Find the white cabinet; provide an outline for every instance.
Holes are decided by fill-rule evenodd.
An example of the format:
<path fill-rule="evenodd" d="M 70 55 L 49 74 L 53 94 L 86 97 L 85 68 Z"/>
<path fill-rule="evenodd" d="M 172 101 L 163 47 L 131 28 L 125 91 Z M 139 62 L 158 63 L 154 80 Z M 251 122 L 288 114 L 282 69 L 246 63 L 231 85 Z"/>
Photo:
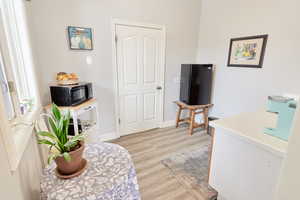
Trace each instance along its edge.
<path fill-rule="evenodd" d="M 233 117 L 213 122 L 212 125 L 215 129 L 214 141 L 212 153 L 210 176 L 209 184 L 217 190 L 221 200 L 272 200 L 278 183 L 280 171 L 287 148 L 287 142 L 278 139 L 269 135 L 263 134 L 264 127 L 273 126 L 276 121 L 276 115 L 264 112 L 258 112 L 256 113 L 248 113 Z"/>

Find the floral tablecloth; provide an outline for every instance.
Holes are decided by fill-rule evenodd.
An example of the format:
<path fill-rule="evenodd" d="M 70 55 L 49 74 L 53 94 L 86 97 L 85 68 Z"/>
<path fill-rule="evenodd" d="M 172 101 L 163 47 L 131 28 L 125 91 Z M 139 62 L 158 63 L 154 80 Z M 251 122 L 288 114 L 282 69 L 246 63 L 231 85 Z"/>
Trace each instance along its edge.
<path fill-rule="evenodd" d="M 87 144 L 85 150 L 84 157 L 88 162 L 87 170 L 77 177 L 66 180 L 60 179 L 55 176 L 55 170 L 56 166 L 54 162 L 44 170 L 42 177 L 41 184 L 42 200 L 141 200 L 134 166 L 129 153 L 125 149 L 118 145 L 106 143 L 98 143 L 96 144 Z"/>

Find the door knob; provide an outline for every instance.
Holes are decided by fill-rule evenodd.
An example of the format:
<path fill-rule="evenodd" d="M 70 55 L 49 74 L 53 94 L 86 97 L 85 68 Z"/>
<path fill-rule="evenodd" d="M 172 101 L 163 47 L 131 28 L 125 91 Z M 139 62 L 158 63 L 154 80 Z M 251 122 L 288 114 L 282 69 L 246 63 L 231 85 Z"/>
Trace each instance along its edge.
<path fill-rule="evenodd" d="M 161 90 L 163 88 L 161 86 L 157 86 L 156 88 L 157 90 Z"/>

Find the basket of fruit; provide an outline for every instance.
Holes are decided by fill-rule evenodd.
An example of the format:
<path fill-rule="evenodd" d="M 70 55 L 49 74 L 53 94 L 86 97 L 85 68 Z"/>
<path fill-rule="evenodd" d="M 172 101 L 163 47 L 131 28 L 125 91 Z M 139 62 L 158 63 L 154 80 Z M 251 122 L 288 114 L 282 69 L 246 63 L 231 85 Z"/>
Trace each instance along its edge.
<path fill-rule="evenodd" d="M 56 80 L 59 85 L 72 85 L 77 84 L 79 83 L 79 79 L 77 75 L 78 74 L 72 73 L 68 73 L 70 74 L 63 72 L 59 72 L 56 77 Z"/>

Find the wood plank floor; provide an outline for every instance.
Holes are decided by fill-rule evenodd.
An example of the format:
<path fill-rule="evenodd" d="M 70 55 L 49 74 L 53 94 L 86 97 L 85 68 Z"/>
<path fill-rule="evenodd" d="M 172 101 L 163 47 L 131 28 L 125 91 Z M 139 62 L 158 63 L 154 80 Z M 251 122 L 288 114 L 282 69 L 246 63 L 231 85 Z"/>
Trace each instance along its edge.
<path fill-rule="evenodd" d="M 161 160 L 179 152 L 187 150 L 189 148 L 194 148 L 199 146 L 204 140 L 208 140 L 209 138 L 205 131 L 196 132 L 191 136 L 187 134 L 187 128 L 184 127 L 176 129 L 172 127 L 171 128 L 157 129 L 145 132 L 138 133 L 120 138 L 111 142 L 121 145 L 129 151 L 135 164 L 142 200 L 204 200 L 199 194 L 188 188 L 186 188 L 177 181 L 172 175 L 169 169 L 166 168 L 161 162 Z"/>

